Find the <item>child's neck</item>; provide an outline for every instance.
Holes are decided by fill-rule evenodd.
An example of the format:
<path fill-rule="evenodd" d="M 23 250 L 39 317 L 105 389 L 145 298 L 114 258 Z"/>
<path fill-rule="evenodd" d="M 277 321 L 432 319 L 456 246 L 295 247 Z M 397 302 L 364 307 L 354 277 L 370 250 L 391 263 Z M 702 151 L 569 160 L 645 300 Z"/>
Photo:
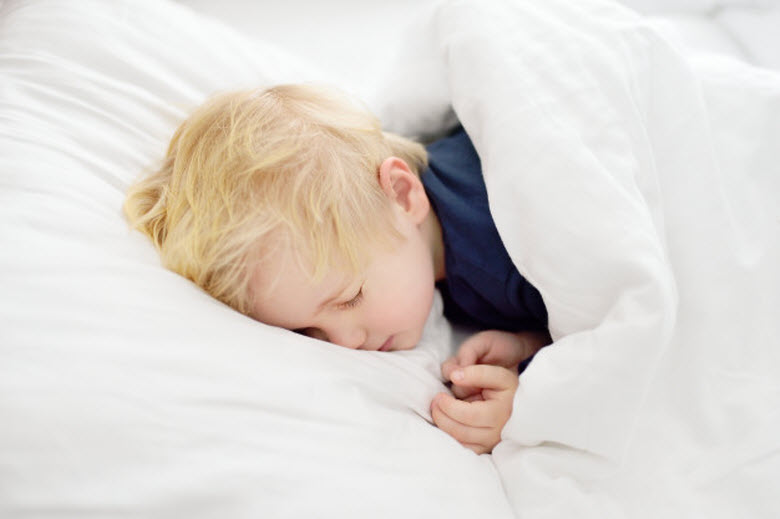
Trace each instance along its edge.
<path fill-rule="evenodd" d="M 421 229 L 428 243 L 432 256 L 434 271 L 434 277 L 435 281 L 440 281 L 446 277 L 444 246 L 441 227 L 437 216 L 431 208 L 422 224 Z"/>

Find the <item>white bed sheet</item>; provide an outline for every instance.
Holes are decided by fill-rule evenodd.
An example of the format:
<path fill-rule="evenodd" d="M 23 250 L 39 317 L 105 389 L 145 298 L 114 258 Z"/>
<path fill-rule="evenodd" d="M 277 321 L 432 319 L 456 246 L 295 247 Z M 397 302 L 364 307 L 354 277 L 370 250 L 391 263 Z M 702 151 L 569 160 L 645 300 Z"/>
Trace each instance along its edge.
<path fill-rule="evenodd" d="M 430 424 L 429 402 L 443 387 L 438 364 L 447 356 L 449 329 L 435 306 L 422 343 L 414 351 L 390 353 L 352 351 L 260 324 L 218 303 L 184 279 L 162 268 L 155 250 L 143 236 L 129 230 L 120 210 L 128 183 L 162 157 L 170 135 L 189 110 L 216 90 L 323 78 L 320 72 L 272 45 L 257 44 L 178 5 L 157 0 L 3 2 L 0 9 L 0 347 L 0 517 L 163 517 L 167 518 L 346 517 L 509 517 L 513 516 L 491 458 L 476 456 Z"/>

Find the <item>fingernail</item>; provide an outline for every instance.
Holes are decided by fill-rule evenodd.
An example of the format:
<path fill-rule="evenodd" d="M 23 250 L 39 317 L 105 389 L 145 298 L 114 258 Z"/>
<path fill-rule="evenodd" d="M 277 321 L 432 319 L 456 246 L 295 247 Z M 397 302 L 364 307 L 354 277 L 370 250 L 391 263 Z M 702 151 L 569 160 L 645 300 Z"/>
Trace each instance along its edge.
<path fill-rule="evenodd" d="M 464 378 L 464 374 L 462 370 L 458 369 L 460 370 L 455 370 L 451 375 L 451 379 L 454 381 L 461 380 Z"/>

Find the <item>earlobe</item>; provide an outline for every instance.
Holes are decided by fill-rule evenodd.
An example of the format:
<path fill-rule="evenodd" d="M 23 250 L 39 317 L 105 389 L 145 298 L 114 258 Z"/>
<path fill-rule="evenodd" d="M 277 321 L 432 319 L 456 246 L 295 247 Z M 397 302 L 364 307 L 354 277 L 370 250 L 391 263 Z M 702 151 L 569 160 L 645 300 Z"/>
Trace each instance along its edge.
<path fill-rule="evenodd" d="M 378 177 L 381 188 L 390 199 L 400 206 L 407 215 L 418 225 L 425 219 L 430 208 L 429 200 L 419 177 L 411 170 L 406 162 L 397 157 L 389 157 L 383 161 L 379 168 Z"/>

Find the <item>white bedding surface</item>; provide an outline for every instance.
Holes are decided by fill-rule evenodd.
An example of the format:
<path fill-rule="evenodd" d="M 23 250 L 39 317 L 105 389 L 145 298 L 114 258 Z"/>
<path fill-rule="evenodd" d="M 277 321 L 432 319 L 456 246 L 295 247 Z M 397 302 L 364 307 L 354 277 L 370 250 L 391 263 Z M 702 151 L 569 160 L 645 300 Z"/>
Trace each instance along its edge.
<path fill-rule="evenodd" d="M 500 519 L 513 516 L 491 458 L 476 456 L 430 424 L 429 400 L 443 388 L 438 367 L 449 351 L 448 329 L 436 305 L 421 345 L 411 352 L 363 354 L 262 325 L 217 303 L 187 281 L 163 269 L 149 240 L 129 231 L 120 211 L 125 189 L 132 180 L 162 157 L 170 135 L 185 113 L 215 90 L 318 78 L 313 66 L 297 63 L 281 49 L 252 42 L 173 4 L 156 0 L 117 2 L 4 2 L 0 16 L 0 385 L 0 517 L 168 517 L 473 517 L 483 513 Z"/>
<path fill-rule="evenodd" d="M 542 131 L 554 151 L 577 144 L 548 163 L 533 154 L 526 161 L 559 183 L 502 185 L 507 160 L 500 128 L 537 140 L 521 116 L 505 128 L 496 118 L 517 108 L 488 81 L 473 82 L 465 70 L 502 73 L 477 55 L 522 45 L 522 34 L 479 40 L 479 19 L 461 5 L 435 27 L 461 27 L 462 42 L 447 69 L 436 46 L 455 32 L 420 31 L 415 53 L 395 48 L 413 22 L 431 29 L 432 11 L 417 2 L 291 2 L 33 1 L 0 1 L 0 510 L 0 517 L 566 517 L 778 517 L 780 506 L 772 485 L 778 478 L 778 356 L 766 347 L 778 344 L 778 273 L 776 204 L 778 129 L 777 81 L 723 61 L 698 59 L 694 69 L 679 68 L 679 54 L 663 46 L 656 84 L 641 58 L 633 70 L 617 67 L 591 85 L 622 125 L 610 126 L 617 141 L 578 138 L 583 128 L 600 128 L 596 104 L 576 103 L 577 75 L 556 90 L 522 83 L 528 100 L 567 99 L 561 142 Z M 449 353 L 451 332 L 437 300 L 422 344 L 414 351 L 385 354 L 344 350 L 252 321 L 215 302 L 186 281 L 164 270 L 146 238 L 128 231 L 120 211 L 125 186 L 161 157 L 172 130 L 191 108 L 214 90 L 308 79 L 328 80 L 364 96 L 394 129 L 415 135 L 435 132 L 451 121 L 448 107 L 452 101 L 483 156 L 493 191 L 516 199 L 541 189 L 563 198 L 560 177 L 568 160 L 595 178 L 577 180 L 600 203 L 589 222 L 637 230 L 630 240 L 616 244 L 597 233 L 546 248 L 532 229 L 497 218 L 516 260 L 549 299 L 556 344 L 531 365 L 516 399 L 517 411 L 495 456 L 476 456 L 430 425 L 429 400 L 442 387 L 437 365 Z M 753 63 L 776 64 L 777 35 L 766 28 L 778 10 L 774 2 L 694 0 L 641 7 L 656 17 L 653 27 L 678 31 L 679 45 L 721 51 Z M 587 1 L 578 7 L 553 0 L 531 10 L 546 20 L 556 11 L 573 27 L 586 23 Z M 572 273 L 602 260 L 611 265 L 608 294 L 597 276 L 583 281 Z M 558 230 L 563 220 L 526 198 L 539 229 Z M 648 94 L 667 103 L 657 112 L 626 102 L 626 92 Z M 754 179 L 747 184 L 727 175 L 712 176 L 713 161 Z M 596 285 L 593 295 L 568 303 L 567 287 Z M 606 52 L 581 58 L 585 72 L 617 56 Z M 709 77 L 706 92 L 696 93 L 685 71 Z M 642 57 L 640 39 L 624 47 L 625 56 Z M 583 366 L 621 383 L 596 377 L 582 385 Z M 655 92 L 663 83 L 685 87 L 681 93 Z M 561 35 L 549 31 L 550 63 Z M 595 411 L 586 405 L 607 393 L 606 404 Z M 537 245 L 538 260 L 525 253 L 525 242 Z M 606 218 L 617 207 L 624 220 Z M 656 177 L 665 168 L 679 176 Z M 734 275 L 719 278 L 716 266 Z M 589 248 L 600 238 L 606 249 Z"/>
<path fill-rule="evenodd" d="M 394 45 L 405 34 L 404 26 L 424 15 L 425 9 L 436 2 L 432 0 L 402 0 L 386 1 L 331 0 L 324 2 L 309 0 L 291 0 L 284 2 L 248 2 L 241 0 L 210 1 L 206 0 L 177 0 L 192 9 L 229 24 L 248 36 L 279 43 L 294 53 L 309 57 L 334 69 L 350 84 L 370 84 L 370 76 L 381 69 L 381 63 L 391 57 Z M 695 49 L 725 53 L 759 66 L 780 69 L 780 0 L 620 0 L 622 4 L 648 16 L 669 36 Z"/>

